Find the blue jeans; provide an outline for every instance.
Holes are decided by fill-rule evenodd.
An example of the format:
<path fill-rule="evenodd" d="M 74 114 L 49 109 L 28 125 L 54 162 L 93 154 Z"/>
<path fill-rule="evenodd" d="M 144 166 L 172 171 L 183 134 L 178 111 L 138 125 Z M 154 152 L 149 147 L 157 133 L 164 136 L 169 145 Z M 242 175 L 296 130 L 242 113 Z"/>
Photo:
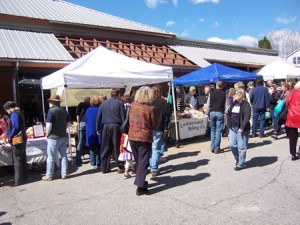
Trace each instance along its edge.
<path fill-rule="evenodd" d="M 257 123 L 258 117 L 260 121 L 259 132 L 260 135 L 264 135 L 265 123 L 265 115 L 266 109 L 259 109 L 253 108 L 253 114 L 252 131 L 252 135 L 256 135 Z"/>
<path fill-rule="evenodd" d="M 245 162 L 247 149 L 249 137 L 249 131 L 239 132 L 237 127 L 231 127 L 229 131 L 229 147 L 233 154 L 236 161 L 236 166 L 240 167 L 244 167 L 245 166 Z"/>
<path fill-rule="evenodd" d="M 84 143 L 85 138 L 85 134 L 86 124 L 85 122 L 81 122 L 78 124 L 78 128 L 77 132 L 78 136 L 78 141 L 76 151 L 76 163 L 78 164 L 82 164 L 82 158 L 81 160 L 82 152 L 82 147 Z"/>
<path fill-rule="evenodd" d="M 211 144 L 210 146 L 212 151 L 218 152 L 220 151 L 221 135 L 223 129 L 224 121 L 224 113 L 220 112 L 216 112 L 212 111 L 214 112 L 210 112 L 210 117 L 211 135 Z"/>
<path fill-rule="evenodd" d="M 101 149 L 100 145 L 96 145 L 98 146 L 91 146 L 89 147 L 90 151 L 90 163 L 93 167 L 94 166 L 100 167 L 100 147 Z"/>
<path fill-rule="evenodd" d="M 163 140 L 163 131 L 153 131 L 153 136 L 152 149 L 152 153 L 150 159 L 150 166 L 151 172 L 157 172 L 158 170 L 158 164 L 161 156 Z"/>
<path fill-rule="evenodd" d="M 67 144 L 68 142 L 66 137 L 60 137 L 62 138 L 54 139 L 48 139 L 47 150 L 47 162 L 46 175 L 50 177 L 53 177 L 54 171 L 54 164 L 57 152 L 59 152 L 61 159 L 61 175 L 62 177 L 67 175 L 67 171 L 68 163 L 66 149 L 67 151 Z"/>

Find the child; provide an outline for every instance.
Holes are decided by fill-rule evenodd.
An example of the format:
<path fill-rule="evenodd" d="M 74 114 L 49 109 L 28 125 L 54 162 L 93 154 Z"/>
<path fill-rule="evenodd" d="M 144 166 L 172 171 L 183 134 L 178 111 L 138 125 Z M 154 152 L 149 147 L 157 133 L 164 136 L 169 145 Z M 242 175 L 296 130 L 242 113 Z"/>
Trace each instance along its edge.
<path fill-rule="evenodd" d="M 129 175 L 129 171 L 131 168 L 133 172 L 135 171 L 133 162 L 134 158 L 132 152 L 129 142 L 128 137 L 128 135 L 124 134 L 123 133 L 121 137 L 120 154 L 118 159 L 121 161 L 125 161 L 125 166 L 124 179 L 127 179 L 131 177 L 130 173 Z"/>

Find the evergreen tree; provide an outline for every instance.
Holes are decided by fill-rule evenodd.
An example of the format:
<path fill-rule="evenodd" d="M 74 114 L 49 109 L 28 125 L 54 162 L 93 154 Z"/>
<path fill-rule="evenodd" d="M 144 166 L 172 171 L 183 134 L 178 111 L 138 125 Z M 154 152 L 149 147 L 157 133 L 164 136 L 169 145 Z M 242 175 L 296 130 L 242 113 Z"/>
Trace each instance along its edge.
<path fill-rule="evenodd" d="M 264 38 L 258 42 L 258 44 L 259 48 L 270 49 L 272 49 L 272 46 L 270 42 L 266 37 L 265 35 Z"/>

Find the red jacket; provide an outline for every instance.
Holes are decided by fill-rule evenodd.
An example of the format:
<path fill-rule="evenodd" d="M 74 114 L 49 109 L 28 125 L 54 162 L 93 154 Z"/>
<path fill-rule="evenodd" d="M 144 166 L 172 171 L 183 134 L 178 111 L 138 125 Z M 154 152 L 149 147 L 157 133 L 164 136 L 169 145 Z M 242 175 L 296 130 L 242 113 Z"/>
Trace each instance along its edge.
<path fill-rule="evenodd" d="M 293 128 L 300 128 L 300 89 L 295 89 L 291 91 L 290 92 L 288 96 L 285 101 L 285 103 L 288 108 L 288 113 L 286 122 L 286 126 Z"/>

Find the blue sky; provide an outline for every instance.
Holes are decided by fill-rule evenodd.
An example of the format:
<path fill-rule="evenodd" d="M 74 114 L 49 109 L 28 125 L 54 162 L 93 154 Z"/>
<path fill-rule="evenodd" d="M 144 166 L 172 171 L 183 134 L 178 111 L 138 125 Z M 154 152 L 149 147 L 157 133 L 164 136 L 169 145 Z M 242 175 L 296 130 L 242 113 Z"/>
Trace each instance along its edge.
<path fill-rule="evenodd" d="M 266 33 L 276 30 L 288 29 L 293 31 L 300 32 L 300 0 L 64 0 L 66 1 L 109 14 L 142 23 L 175 33 L 179 37 L 184 38 L 219 42 L 257 47 L 257 41 L 263 38 Z"/>

